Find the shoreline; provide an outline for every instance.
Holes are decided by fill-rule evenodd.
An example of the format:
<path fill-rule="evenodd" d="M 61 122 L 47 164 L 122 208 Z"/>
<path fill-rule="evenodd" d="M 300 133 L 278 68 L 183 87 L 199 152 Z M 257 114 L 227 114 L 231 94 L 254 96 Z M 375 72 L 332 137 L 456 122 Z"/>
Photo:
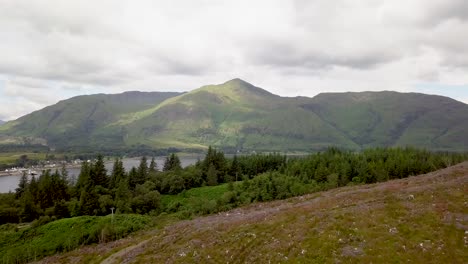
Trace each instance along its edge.
<path fill-rule="evenodd" d="M 25 168 L 20 170 L 12 171 L 7 171 L 9 172 L 4 171 L 0 171 L 0 177 L 17 176 L 22 176 L 24 170 L 25 171 L 27 172 L 32 171 L 38 173 L 35 175 L 39 175 L 45 170 L 49 170 L 53 171 L 55 170 L 59 170 L 63 167 L 61 166 L 56 166 L 54 167 L 47 167 L 29 168 Z M 81 168 L 81 164 L 79 165 L 68 165 L 64 167 L 68 169 L 71 168 Z M 27 175 L 32 175 L 29 173 L 27 173 Z"/>

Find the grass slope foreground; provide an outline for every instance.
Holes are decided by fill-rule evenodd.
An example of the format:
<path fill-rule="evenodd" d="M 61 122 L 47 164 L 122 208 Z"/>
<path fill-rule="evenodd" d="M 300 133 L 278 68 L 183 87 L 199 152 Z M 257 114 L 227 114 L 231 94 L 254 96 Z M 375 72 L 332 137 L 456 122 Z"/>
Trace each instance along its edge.
<path fill-rule="evenodd" d="M 40 263 L 78 263 L 85 260 L 90 263 L 276 263 L 466 263 L 468 256 L 468 209 L 466 205 L 466 194 L 468 190 L 468 161 L 458 165 L 424 175 L 369 185 L 344 187 L 286 200 L 255 204 L 214 215 L 168 224 L 163 228 L 145 232 L 129 238 L 103 245 L 86 247 L 64 254 L 46 258 Z"/>
<path fill-rule="evenodd" d="M 338 93 L 324 93 L 313 98 L 303 97 L 281 97 L 239 79 L 235 79 L 222 84 L 204 86 L 187 93 L 150 93 L 130 92 L 114 95 L 96 95 L 73 97 L 0 126 L 0 141 L 11 142 L 15 137 L 19 143 L 29 138 L 32 142 L 43 142 L 56 149 L 88 146 L 94 148 L 117 147 L 131 148 L 143 145 L 154 148 L 203 149 L 210 145 L 232 152 L 239 151 L 311 151 L 322 150 L 330 146 L 356 150 L 370 147 L 411 146 L 441 151 L 463 151 L 468 149 L 468 105 L 446 97 L 412 93 L 382 92 Z"/>

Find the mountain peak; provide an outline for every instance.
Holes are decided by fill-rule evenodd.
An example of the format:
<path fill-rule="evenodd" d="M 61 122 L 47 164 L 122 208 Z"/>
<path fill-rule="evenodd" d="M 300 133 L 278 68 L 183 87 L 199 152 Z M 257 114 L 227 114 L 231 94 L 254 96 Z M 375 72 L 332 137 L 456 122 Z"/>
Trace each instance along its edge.
<path fill-rule="evenodd" d="M 235 78 L 233 79 L 228 81 L 224 83 L 219 85 L 215 85 L 214 87 L 220 88 L 228 90 L 235 91 L 239 92 L 243 94 L 247 93 L 250 94 L 254 94 L 258 96 L 275 96 L 275 95 L 266 90 L 256 86 L 239 78 Z"/>
<path fill-rule="evenodd" d="M 233 79 L 228 81 L 222 84 L 225 85 L 234 85 L 249 86 L 253 86 L 253 85 L 239 78 L 235 78 Z"/>

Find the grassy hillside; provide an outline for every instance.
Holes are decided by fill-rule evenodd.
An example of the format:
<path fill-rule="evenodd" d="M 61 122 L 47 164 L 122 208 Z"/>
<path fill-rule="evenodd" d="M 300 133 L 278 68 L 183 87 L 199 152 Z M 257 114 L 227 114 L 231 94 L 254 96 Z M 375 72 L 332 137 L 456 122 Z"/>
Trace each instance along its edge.
<path fill-rule="evenodd" d="M 87 247 L 64 254 L 44 259 L 41 263 L 75 263 L 85 261 L 89 263 L 137 263 L 326 263 L 398 263 L 402 262 L 419 263 L 465 263 L 468 256 L 466 248 L 468 242 L 467 233 L 468 220 L 464 217 L 468 214 L 465 197 L 468 190 L 468 162 L 424 175 L 370 185 L 345 187 L 281 201 L 254 204 L 226 212 L 190 220 L 167 224 L 165 228 L 146 232 L 138 236 L 99 246 Z"/>
<path fill-rule="evenodd" d="M 468 105 L 445 97 L 411 93 L 382 92 L 342 93 L 325 93 L 312 98 L 303 97 L 291 98 L 280 97 L 239 79 L 235 79 L 219 85 L 208 85 L 184 94 L 172 93 L 147 93 L 131 92 L 115 95 L 99 95 L 81 96 L 66 100 L 7 123 L 0 127 L 0 143 L 21 143 L 27 141 L 46 143 L 54 148 L 74 147 L 107 148 L 133 148 L 143 145 L 154 148 L 202 149 L 212 145 L 230 151 L 316 151 L 332 146 L 349 149 L 358 149 L 381 146 L 404 146 L 409 145 L 444 151 L 468 150 Z"/>
<path fill-rule="evenodd" d="M 180 93 L 165 93 L 155 92 L 151 93 L 135 92 L 127 92 L 122 94 L 108 95 L 103 94 L 79 96 L 69 99 L 22 117 L 14 121 L 7 123 L 0 128 L 0 133 L 10 136 L 19 137 L 31 137 L 42 138 L 46 140 L 48 145 L 53 147 L 76 146 L 93 146 L 95 147 L 113 145 L 123 145 L 126 127 L 121 125 L 123 123 L 131 123 L 135 114 L 146 109 L 154 106 L 171 97 L 178 95 Z"/>
<path fill-rule="evenodd" d="M 317 116 L 291 104 L 282 98 L 238 79 L 219 85 L 206 86 L 186 94 L 168 100 L 157 107 L 152 114 L 133 123 L 129 133 L 129 139 L 136 143 L 143 138 L 148 144 L 187 147 L 195 147 L 212 145 L 237 150 L 262 150 L 273 151 L 321 148 L 325 146 L 336 144 L 341 146 L 352 147 L 353 143 L 332 127 L 324 122 Z"/>
<path fill-rule="evenodd" d="M 365 92 L 359 93 L 320 94 L 307 103 L 301 106 L 312 111 L 317 114 L 325 121 L 344 133 L 358 145 L 363 148 L 381 146 L 403 146 L 410 145 L 441 150 L 465 150 L 468 145 L 468 126 L 464 125 L 468 122 L 468 109 L 467 105 L 449 98 L 439 96 L 411 93 L 383 92 Z"/>
<path fill-rule="evenodd" d="M 113 219 L 110 215 L 104 217 L 90 216 L 86 216 L 57 220 L 41 226 L 24 226 L 19 229 L 10 225 L 2 225 L 0 231 L 0 254 L 2 263 L 23 263 L 35 260 L 59 252 L 67 252 L 80 246 L 94 243 L 110 241 L 124 237 L 128 234 L 149 226 L 151 222 L 151 217 L 139 215 L 115 215 Z"/>

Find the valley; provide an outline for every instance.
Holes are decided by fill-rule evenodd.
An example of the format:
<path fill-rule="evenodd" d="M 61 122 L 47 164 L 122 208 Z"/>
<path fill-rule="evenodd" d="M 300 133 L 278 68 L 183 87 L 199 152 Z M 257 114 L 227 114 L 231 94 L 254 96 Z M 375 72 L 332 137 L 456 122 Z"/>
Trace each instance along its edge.
<path fill-rule="evenodd" d="M 468 32 L 468 0 L 428 1 L 323 1 L 56 1 L 0 1 L 0 264 L 35 264 L 260 263 L 441 263 L 468 264 L 468 41 L 462 37 Z"/>

